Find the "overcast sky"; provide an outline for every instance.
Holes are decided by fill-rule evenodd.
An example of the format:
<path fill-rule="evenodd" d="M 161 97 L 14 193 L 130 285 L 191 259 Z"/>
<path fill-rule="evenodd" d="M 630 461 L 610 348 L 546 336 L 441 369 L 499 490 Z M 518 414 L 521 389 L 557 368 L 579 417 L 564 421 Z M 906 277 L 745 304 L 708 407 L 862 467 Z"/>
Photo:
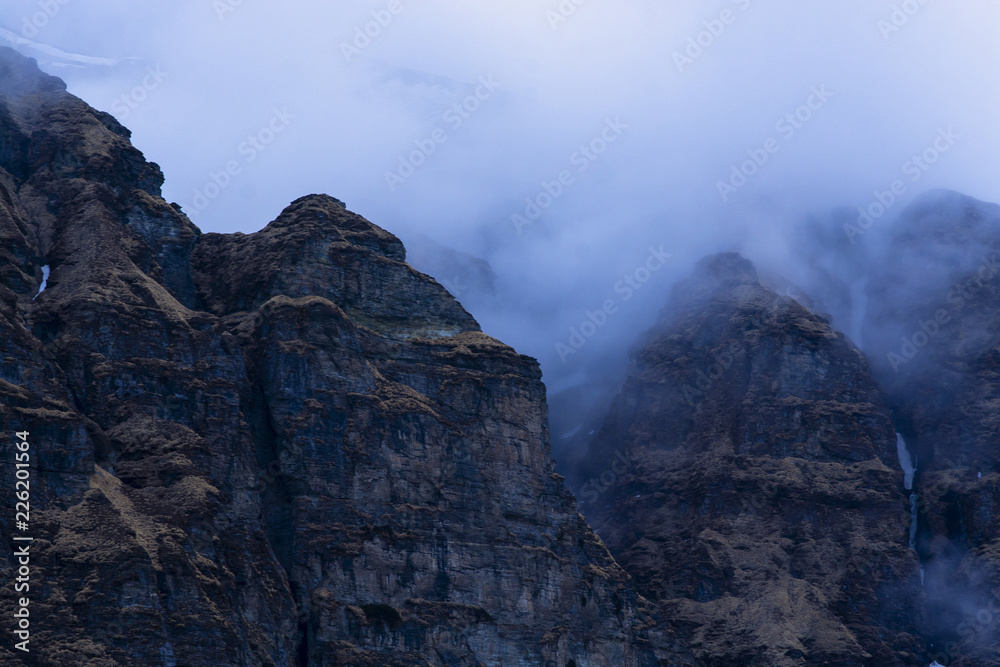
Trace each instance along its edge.
<path fill-rule="evenodd" d="M 898 213 L 908 198 L 929 188 L 948 187 L 988 201 L 1000 201 L 1000 3 L 988 1 L 763 0 L 445 0 L 399 1 L 129 0 L 4 0 L 0 14 L 0 43 L 12 44 L 67 81 L 71 92 L 114 115 L 133 131 L 133 142 L 166 173 L 165 191 L 203 231 L 256 231 L 300 195 L 321 191 L 344 200 L 349 208 L 407 240 L 417 233 L 492 262 L 500 293 L 494 304 L 466 303 L 488 332 L 541 360 L 549 383 L 562 388 L 580 380 L 588 359 L 616 358 L 655 317 L 670 284 L 706 252 L 737 248 L 760 260 L 783 257 L 787 225 L 838 206 L 867 206 L 899 179 L 904 187 L 887 215 Z M 610 299 L 615 308 L 585 345 L 567 357 L 557 346 Z M 643 279 L 628 300 L 624 277 Z M 933 164 L 911 160 L 927 152 Z M 672 257 L 654 261 L 652 249 Z"/>

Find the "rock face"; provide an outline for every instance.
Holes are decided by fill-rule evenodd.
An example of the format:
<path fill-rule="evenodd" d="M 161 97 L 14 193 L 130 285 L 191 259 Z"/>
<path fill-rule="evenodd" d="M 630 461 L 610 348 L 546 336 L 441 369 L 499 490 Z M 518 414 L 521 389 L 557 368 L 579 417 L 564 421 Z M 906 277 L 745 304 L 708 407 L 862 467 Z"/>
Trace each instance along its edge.
<path fill-rule="evenodd" d="M 690 279 L 677 285 L 660 321 L 638 348 L 632 371 L 577 473 L 576 488 L 585 512 L 642 594 L 659 604 L 664 616 L 707 665 L 924 665 L 925 646 L 919 638 L 920 584 L 917 555 L 908 548 L 909 507 L 889 413 L 864 357 L 844 336 L 790 298 L 777 295 L 759 282 L 753 264 L 734 253 L 703 259 Z"/>
<path fill-rule="evenodd" d="M 926 570 L 927 634 L 934 640 L 940 664 L 963 666 L 1000 665 L 1000 424 L 1000 208 L 953 192 L 929 192 L 907 209 L 890 230 L 888 245 L 870 280 L 865 335 L 880 382 L 884 386 L 898 424 L 918 464 L 915 485 L 919 511 L 918 550 Z"/>
<path fill-rule="evenodd" d="M 12 50 L 0 49 L 0 408 L 3 456 L 13 460 L 13 432 L 31 432 L 31 581 L 32 665 L 504 665 L 647 666 L 689 663 L 580 514 L 550 459 L 544 391 L 537 363 L 481 333 L 474 320 L 436 282 L 408 267 L 400 241 L 326 196 L 304 196 L 256 234 L 203 234 L 160 196 L 161 172 L 128 143 L 129 133 L 109 115 L 93 110 Z M 0 578 L 8 592 L 15 572 L 11 541 L 2 540 Z M 12 534 L 14 493 L 4 492 L 0 525 Z M 2 642 L 0 663 L 20 665 L 24 656 Z M 15 596 L 0 596 L 0 615 L 10 620 Z M 892 475 L 870 461 L 865 474 Z M 52 272 L 37 298 L 45 266 Z"/>

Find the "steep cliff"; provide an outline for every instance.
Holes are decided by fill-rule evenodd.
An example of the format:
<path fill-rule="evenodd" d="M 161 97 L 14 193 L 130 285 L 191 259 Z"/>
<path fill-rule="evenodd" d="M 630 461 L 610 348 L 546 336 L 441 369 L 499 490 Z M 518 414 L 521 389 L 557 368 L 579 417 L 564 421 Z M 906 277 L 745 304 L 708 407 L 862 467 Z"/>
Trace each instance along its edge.
<path fill-rule="evenodd" d="M 642 594 L 657 602 L 671 626 L 679 629 L 698 657 L 713 665 L 919 665 L 926 648 L 919 639 L 920 583 L 917 556 L 908 547 L 909 508 L 890 415 L 863 356 L 845 337 L 791 298 L 780 296 L 761 283 L 752 264 L 735 253 L 702 259 L 691 278 L 677 285 L 659 323 L 638 346 L 632 370 L 577 474 L 577 491 L 586 514 Z"/>
<path fill-rule="evenodd" d="M 327 196 L 304 196 L 255 234 L 203 234 L 160 195 L 161 170 L 129 144 L 129 133 L 109 115 L 93 110 L 12 50 L 0 49 L 0 428 L 4 460 L 13 459 L 14 431 L 29 431 L 32 445 L 31 583 L 32 661 L 48 665 L 495 665 L 643 666 L 689 663 L 577 510 L 550 458 L 545 397 L 537 363 L 488 336 L 439 284 L 409 267 L 400 241 Z M 0 581 L 8 592 L 15 572 L 10 541 L 0 541 Z M 13 534 L 13 493 L 0 493 L 0 522 L 6 535 Z M 17 665 L 25 657 L 3 642 L 0 663 Z M 0 615 L 10 620 L 15 598 L 0 595 Z"/>
<path fill-rule="evenodd" d="M 952 192 L 940 191 L 926 194 L 906 210 L 889 230 L 889 243 L 871 276 L 864 336 L 879 379 L 886 390 L 896 420 L 917 463 L 915 486 L 920 521 L 916 545 L 926 570 L 927 634 L 934 640 L 939 663 L 962 667 L 1000 665 L 1000 479 L 1000 212 L 1000 207 Z"/>

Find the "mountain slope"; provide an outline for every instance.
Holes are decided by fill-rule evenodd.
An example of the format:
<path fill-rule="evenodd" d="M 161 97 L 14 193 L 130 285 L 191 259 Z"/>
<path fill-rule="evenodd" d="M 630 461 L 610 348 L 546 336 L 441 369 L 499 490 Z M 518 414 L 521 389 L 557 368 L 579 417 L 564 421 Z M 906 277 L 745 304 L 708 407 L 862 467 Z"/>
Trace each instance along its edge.
<path fill-rule="evenodd" d="M 916 545 L 926 570 L 927 632 L 940 650 L 939 662 L 960 667 L 994 665 L 1000 663 L 1000 631 L 995 620 L 1000 583 L 1000 487 L 1000 260 L 1000 207 L 953 192 L 936 191 L 919 198 L 892 224 L 886 249 L 869 282 L 865 337 L 878 377 L 918 466 L 914 486 L 918 498 L 919 526 Z"/>
<path fill-rule="evenodd" d="M 712 665 L 918 665 L 925 648 L 918 638 L 920 583 L 916 554 L 907 547 L 908 508 L 891 419 L 863 355 L 838 332 L 790 298 L 777 295 L 761 283 L 752 264 L 735 253 L 702 259 L 691 278 L 677 285 L 659 323 L 638 346 L 635 365 L 577 473 L 577 491 L 587 515 L 642 594 L 657 602 L 671 625 L 681 630 L 697 656 Z"/>
<path fill-rule="evenodd" d="M 4 359 L 0 396 L 4 456 L 12 456 L 13 432 L 30 430 L 32 443 L 32 654 L 37 664 L 60 665 L 386 665 L 571 664 L 593 666 L 687 664 L 624 574 L 580 515 L 550 459 L 544 391 L 537 363 L 481 333 L 474 320 L 436 282 L 410 268 L 399 240 L 324 195 L 304 196 L 256 234 L 203 234 L 159 194 L 163 175 L 128 142 L 129 133 L 113 119 L 64 92 L 66 86 L 11 50 L 0 51 L 0 340 Z M 0 580 L 8 587 L 15 573 L 9 541 L 1 542 Z M 13 495 L 3 494 L 0 526 L 12 533 Z M 0 661 L 15 665 L 22 658 L 4 643 Z M 2 596 L 0 612 L 10 618 L 15 600 Z"/>

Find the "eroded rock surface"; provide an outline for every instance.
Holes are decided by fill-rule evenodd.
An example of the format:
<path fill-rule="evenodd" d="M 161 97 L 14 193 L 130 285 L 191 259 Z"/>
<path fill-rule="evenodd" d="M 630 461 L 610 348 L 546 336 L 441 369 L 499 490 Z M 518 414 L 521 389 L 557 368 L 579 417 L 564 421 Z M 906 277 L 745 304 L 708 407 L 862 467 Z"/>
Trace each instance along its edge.
<path fill-rule="evenodd" d="M 909 511 L 890 413 L 861 353 L 822 318 L 762 285 L 751 262 L 733 253 L 702 259 L 691 278 L 678 284 L 660 322 L 639 345 L 633 368 L 574 480 L 586 514 L 643 595 L 658 603 L 668 624 L 679 629 L 697 656 L 712 665 L 922 665 L 926 647 L 918 635 L 921 597 L 917 555 L 908 548 Z"/>
<path fill-rule="evenodd" d="M 0 48 L 0 416 L 6 457 L 16 430 L 30 430 L 32 445 L 32 657 L 44 665 L 563 665 L 620 667 L 691 664 L 579 513 L 550 459 L 544 390 L 537 363 L 488 336 L 440 285 L 409 267 L 400 241 L 327 196 L 304 196 L 256 234 L 203 234 L 160 195 L 161 172 L 131 145 L 124 127 L 65 92 L 64 85 L 12 51 Z M 0 541 L 0 581 L 9 592 L 13 571 L 10 542 Z M 4 493 L 0 523 L 11 533 L 12 495 Z M 23 658 L 3 642 L 0 663 L 17 665 Z M 9 619 L 15 601 L 0 596 L 0 615 Z M 44 266 L 52 271 L 38 296 Z"/>
<path fill-rule="evenodd" d="M 918 498 L 919 524 L 917 547 L 926 570 L 927 633 L 935 642 L 941 664 L 969 667 L 1000 664 L 1000 380 L 1000 207 L 952 192 L 940 191 L 927 194 L 908 208 L 890 230 L 889 243 L 870 281 L 865 336 L 880 381 L 885 388 L 895 417 L 917 463 L 915 486 Z"/>

